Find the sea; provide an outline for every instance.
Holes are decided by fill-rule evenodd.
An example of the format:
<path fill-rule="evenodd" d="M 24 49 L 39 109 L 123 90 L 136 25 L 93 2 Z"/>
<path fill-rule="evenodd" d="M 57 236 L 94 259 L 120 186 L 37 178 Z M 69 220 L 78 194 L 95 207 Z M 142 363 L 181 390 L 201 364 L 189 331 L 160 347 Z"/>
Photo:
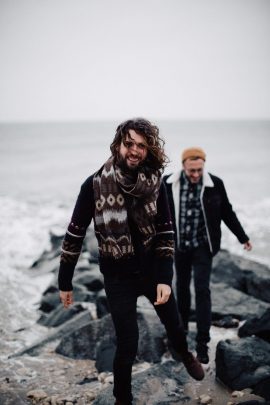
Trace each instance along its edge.
<path fill-rule="evenodd" d="M 114 121 L 97 122 L 9 123 L 0 123 L 0 232 L 1 236 L 0 251 L 0 333 L 2 337 L 1 349 L 5 352 L 13 352 L 30 343 L 36 336 L 32 328 L 38 317 L 38 305 L 41 294 L 52 280 L 52 274 L 39 274 L 30 267 L 38 259 L 43 252 L 50 249 L 50 232 L 61 236 L 65 232 L 81 185 L 85 179 L 99 168 L 110 155 L 110 144 L 113 139 L 118 122 Z M 170 161 L 164 172 L 168 173 L 181 168 L 181 152 L 185 147 L 200 146 L 206 151 L 206 166 L 208 171 L 223 179 L 229 199 L 253 245 L 252 252 L 246 252 L 233 234 L 222 224 L 222 247 L 236 254 L 270 265 L 270 183 L 269 179 L 270 167 L 270 121 L 156 121 L 161 136 L 165 142 L 165 149 Z M 24 331 L 19 338 L 18 331 Z"/>

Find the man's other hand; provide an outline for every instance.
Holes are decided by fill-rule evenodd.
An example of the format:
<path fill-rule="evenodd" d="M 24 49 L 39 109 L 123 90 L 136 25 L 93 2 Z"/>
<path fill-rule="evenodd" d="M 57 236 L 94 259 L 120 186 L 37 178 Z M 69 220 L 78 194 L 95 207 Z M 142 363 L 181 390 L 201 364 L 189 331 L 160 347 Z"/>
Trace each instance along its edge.
<path fill-rule="evenodd" d="M 157 287 L 157 297 L 155 303 L 154 301 L 154 305 L 158 305 L 163 304 L 167 302 L 169 298 L 171 293 L 171 289 L 169 285 L 165 284 L 158 284 Z"/>
<path fill-rule="evenodd" d="M 73 291 L 60 291 L 60 299 L 64 307 L 67 308 L 71 305 L 72 305 L 74 301 L 73 300 Z"/>

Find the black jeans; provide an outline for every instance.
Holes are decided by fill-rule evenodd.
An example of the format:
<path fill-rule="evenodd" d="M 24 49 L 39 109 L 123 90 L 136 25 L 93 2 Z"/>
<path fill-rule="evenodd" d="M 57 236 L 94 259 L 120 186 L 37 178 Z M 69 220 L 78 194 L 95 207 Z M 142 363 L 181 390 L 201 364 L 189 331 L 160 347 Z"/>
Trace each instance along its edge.
<path fill-rule="evenodd" d="M 186 252 L 176 251 L 175 259 L 176 277 L 176 288 L 178 308 L 183 320 L 185 329 L 188 329 L 188 324 L 190 312 L 191 302 L 190 284 L 191 280 L 192 270 L 193 269 L 194 284 L 195 292 L 195 307 L 197 327 L 197 334 L 196 338 L 197 344 L 205 344 L 210 341 L 211 311 L 211 294 L 209 284 L 212 265 L 212 256 L 208 246 L 202 246 Z"/>
<path fill-rule="evenodd" d="M 129 275 L 128 277 L 118 276 L 110 276 L 104 275 L 104 285 L 116 333 L 117 347 L 113 366 L 114 370 L 114 396 L 121 401 L 129 403 L 132 401 L 131 382 L 132 365 L 135 359 L 137 351 L 139 334 L 138 329 L 136 308 L 137 306 L 137 299 L 140 295 L 144 295 L 149 299 L 152 304 L 156 301 L 157 290 L 157 286 L 152 277 L 147 277 L 139 275 Z M 172 292 L 167 303 L 160 305 L 154 307 L 161 321 L 164 325 L 169 339 L 174 350 L 179 353 L 187 351 L 187 342 L 182 321 L 180 320 L 175 299 Z"/>

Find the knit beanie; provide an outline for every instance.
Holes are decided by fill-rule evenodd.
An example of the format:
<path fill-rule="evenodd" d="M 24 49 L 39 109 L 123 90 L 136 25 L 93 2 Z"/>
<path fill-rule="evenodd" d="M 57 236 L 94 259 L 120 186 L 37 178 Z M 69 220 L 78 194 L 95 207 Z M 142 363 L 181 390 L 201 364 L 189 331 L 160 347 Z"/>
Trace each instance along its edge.
<path fill-rule="evenodd" d="M 182 153 L 182 162 L 183 164 L 185 160 L 190 158 L 194 159 L 199 158 L 203 159 L 205 162 L 206 158 L 206 155 L 204 151 L 199 147 L 190 147 L 192 148 L 185 149 Z"/>

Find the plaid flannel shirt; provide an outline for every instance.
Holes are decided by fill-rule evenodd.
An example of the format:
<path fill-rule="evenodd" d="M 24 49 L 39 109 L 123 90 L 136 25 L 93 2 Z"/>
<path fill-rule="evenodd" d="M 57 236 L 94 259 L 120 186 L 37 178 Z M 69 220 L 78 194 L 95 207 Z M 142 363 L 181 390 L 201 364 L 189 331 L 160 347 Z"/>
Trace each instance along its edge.
<path fill-rule="evenodd" d="M 180 250 L 187 251 L 207 243 L 207 236 L 205 224 L 201 205 L 200 196 L 202 188 L 202 180 L 196 184 L 192 184 L 188 179 L 184 172 L 182 171 L 180 180 L 181 184 L 180 191 L 180 212 L 179 219 L 180 241 Z"/>

